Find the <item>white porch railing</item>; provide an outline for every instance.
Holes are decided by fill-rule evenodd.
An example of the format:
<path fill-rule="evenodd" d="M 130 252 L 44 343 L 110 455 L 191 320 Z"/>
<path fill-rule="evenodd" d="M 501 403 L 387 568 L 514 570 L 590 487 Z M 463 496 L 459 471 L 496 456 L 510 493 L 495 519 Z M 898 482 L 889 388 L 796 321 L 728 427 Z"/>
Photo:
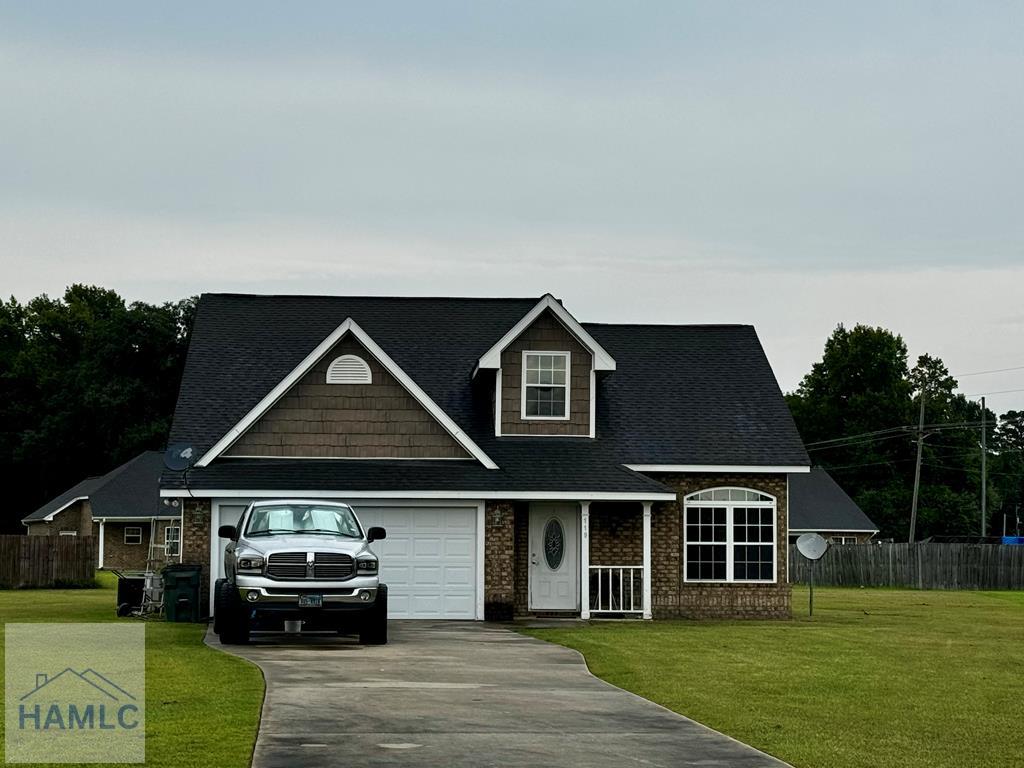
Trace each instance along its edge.
<path fill-rule="evenodd" d="M 591 614 L 602 614 L 643 613 L 643 566 L 618 566 L 590 566 L 590 579 L 589 590 Z"/>

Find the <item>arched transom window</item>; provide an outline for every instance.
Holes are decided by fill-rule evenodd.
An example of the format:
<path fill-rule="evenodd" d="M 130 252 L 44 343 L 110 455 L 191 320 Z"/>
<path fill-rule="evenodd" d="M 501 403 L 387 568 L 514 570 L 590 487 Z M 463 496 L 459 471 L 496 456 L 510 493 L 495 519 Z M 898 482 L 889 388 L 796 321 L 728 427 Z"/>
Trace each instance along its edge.
<path fill-rule="evenodd" d="M 690 494 L 684 500 L 684 579 L 689 582 L 776 582 L 776 498 L 758 491 L 741 488 L 713 488 Z"/>
<path fill-rule="evenodd" d="M 366 361 L 357 355 L 347 354 L 334 359 L 327 369 L 326 384 L 372 384 L 372 377 L 370 368 Z"/>

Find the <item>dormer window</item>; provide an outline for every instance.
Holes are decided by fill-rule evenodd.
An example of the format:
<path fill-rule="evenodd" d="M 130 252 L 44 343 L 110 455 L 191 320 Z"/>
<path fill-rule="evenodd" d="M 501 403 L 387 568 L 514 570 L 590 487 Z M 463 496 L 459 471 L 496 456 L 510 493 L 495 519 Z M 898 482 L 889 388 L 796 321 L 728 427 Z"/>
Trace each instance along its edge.
<path fill-rule="evenodd" d="M 569 419 L 569 390 L 568 373 L 570 369 L 570 352 L 539 352 L 523 351 L 522 419 L 565 420 Z"/>
<path fill-rule="evenodd" d="M 326 383 L 343 385 L 366 384 L 372 384 L 372 377 L 369 365 L 358 355 L 347 354 L 334 359 L 328 367 L 326 375 Z"/>

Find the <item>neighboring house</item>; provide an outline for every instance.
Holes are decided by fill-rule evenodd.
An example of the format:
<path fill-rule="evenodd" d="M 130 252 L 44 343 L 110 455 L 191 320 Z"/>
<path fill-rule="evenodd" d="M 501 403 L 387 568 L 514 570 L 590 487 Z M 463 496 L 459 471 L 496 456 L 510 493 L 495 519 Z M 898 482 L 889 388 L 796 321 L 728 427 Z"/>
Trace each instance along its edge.
<path fill-rule="evenodd" d="M 880 530 L 822 467 L 813 467 L 809 473 L 791 477 L 789 490 L 790 500 L 789 515 L 790 537 L 793 542 L 801 533 L 816 532 L 835 544 L 851 544 L 866 543 Z"/>
<path fill-rule="evenodd" d="M 223 568 L 218 526 L 235 523 L 248 501 L 260 498 L 323 498 L 349 502 L 366 525 L 383 525 L 389 536 L 377 544 L 394 618 L 504 619 L 524 614 L 784 617 L 790 616 L 790 588 L 787 582 L 787 486 L 790 473 L 808 472 L 809 460 L 755 331 L 743 325 L 696 326 L 581 324 L 550 294 L 538 299 L 393 298 L 206 294 L 200 297 L 171 433 L 171 442 L 193 445 L 198 461 L 186 474 L 164 471 L 160 495 L 183 502 L 183 560 L 206 567 L 205 594 Z"/>
<path fill-rule="evenodd" d="M 162 452 L 147 451 L 103 476 L 87 478 L 22 519 L 29 535 L 76 536 L 98 536 L 97 567 L 120 570 L 144 570 L 151 557 L 157 567 L 167 562 L 177 562 L 180 556 L 181 510 L 179 502 L 161 499 L 159 495 L 159 478 L 164 466 Z"/>

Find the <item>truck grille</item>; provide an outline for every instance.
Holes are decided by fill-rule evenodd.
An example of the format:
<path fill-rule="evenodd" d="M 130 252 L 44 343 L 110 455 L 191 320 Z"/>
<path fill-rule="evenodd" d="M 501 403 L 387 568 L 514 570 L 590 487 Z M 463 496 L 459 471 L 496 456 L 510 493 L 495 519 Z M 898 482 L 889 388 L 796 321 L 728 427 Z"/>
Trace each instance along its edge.
<path fill-rule="evenodd" d="M 350 577 L 354 571 L 354 561 L 350 555 L 341 553 L 321 552 L 314 553 L 314 562 L 313 573 L 310 578 L 307 567 L 307 552 L 284 552 L 271 554 L 268 558 L 267 575 L 272 578 L 292 580 L 305 580 L 309 578 L 320 580 L 338 580 Z"/>

